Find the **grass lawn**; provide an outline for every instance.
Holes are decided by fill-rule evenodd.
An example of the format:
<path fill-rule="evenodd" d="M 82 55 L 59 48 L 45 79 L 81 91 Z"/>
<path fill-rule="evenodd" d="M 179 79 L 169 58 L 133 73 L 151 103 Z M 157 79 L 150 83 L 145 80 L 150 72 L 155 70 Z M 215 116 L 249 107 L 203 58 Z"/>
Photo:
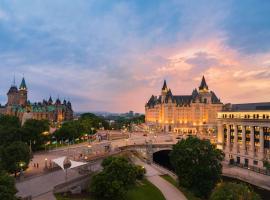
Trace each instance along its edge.
<path fill-rule="evenodd" d="M 144 179 L 144 180 L 132 189 L 128 191 L 127 196 L 127 200 L 161 200 L 165 200 L 165 198 L 159 189 L 157 188 L 151 183 L 148 180 Z"/>
<path fill-rule="evenodd" d="M 161 175 L 161 177 L 165 179 L 165 180 L 169 182 L 177 188 L 185 195 L 188 200 L 201 200 L 200 198 L 196 197 L 193 193 L 189 191 L 185 188 L 182 187 L 178 185 L 177 181 L 170 176 L 168 175 Z"/>
<path fill-rule="evenodd" d="M 163 195 L 159 189 L 157 188 L 151 183 L 148 180 L 144 179 L 135 186 L 135 187 L 128 191 L 126 198 L 126 200 L 165 200 L 164 196 Z M 60 194 L 57 194 L 55 195 L 57 200 L 95 200 L 92 198 L 87 196 L 90 196 L 87 194 L 75 196 L 71 196 L 71 195 L 66 197 Z"/>

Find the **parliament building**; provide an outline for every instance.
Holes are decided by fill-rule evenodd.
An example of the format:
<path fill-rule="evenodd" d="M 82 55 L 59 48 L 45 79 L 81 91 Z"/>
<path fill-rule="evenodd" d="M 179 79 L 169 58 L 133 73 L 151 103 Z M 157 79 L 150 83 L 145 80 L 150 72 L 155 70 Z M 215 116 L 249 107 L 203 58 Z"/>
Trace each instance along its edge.
<path fill-rule="evenodd" d="M 204 77 L 202 77 L 201 83 L 198 89 L 194 89 L 190 95 L 174 95 L 167 85 L 165 80 L 160 95 L 156 96 L 152 95 L 148 102 L 146 103 L 145 108 L 145 117 L 147 125 L 151 128 L 157 130 L 167 132 L 174 132 L 186 134 L 198 134 L 211 133 L 216 132 L 217 128 L 217 113 L 223 109 L 223 104 L 213 91 L 210 91 Z"/>
<path fill-rule="evenodd" d="M 73 112 L 71 102 L 64 100 L 63 102 L 58 98 L 54 103 L 51 97 L 47 100 L 43 100 L 42 102 L 38 102 L 32 103 L 28 100 L 28 89 L 26 85 L 25 79 L 23 78 L 20 85 L 19 90 L 14 82 L 7 93 L 7 97 L 8 99 L 6 105 L 2 106 L 0 104 L 0 114 L 4 114 L 16 116 L 20 119 L 23 124 L 27 119 L 47 120 L 51 123 L 60 123 L 64 121 L 73 120 Z"/>

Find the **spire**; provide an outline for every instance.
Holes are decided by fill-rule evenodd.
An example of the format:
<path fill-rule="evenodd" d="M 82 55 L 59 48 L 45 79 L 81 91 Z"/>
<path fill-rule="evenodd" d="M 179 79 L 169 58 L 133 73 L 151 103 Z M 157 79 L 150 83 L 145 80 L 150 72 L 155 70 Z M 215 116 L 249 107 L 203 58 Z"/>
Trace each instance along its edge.
<path fill-rule="evenodd" d="M 201 83 L 199 87 L 199 89 L 200 91 L 205 90 L 207 91 L 208 89 L 208 85 L 206 83 L 205 78 L 203 75 Z"/>
<path fill-rule="evenodd" d="M 23 78 L 19 88 L 21 90 L 27 90 L 26 82 L 25 81 L 24 76 Z"/>
<path fill-rule="evenodd" d="M 53 102 L 51 95 L 50 96 L 48 102 L 50 104 L 54 103 Z"/>
<path fill-rule="evenodd" d="M 162 90 L 167 90 L 167 87 L 166 80 L 164 80 L 164 84 L 163 85 Z"/>
<path fill-rule="evenodd" d="M 13 81 L 13 85 L 11 86 L 16 86 L 15 75 L 14 73 Z"/>

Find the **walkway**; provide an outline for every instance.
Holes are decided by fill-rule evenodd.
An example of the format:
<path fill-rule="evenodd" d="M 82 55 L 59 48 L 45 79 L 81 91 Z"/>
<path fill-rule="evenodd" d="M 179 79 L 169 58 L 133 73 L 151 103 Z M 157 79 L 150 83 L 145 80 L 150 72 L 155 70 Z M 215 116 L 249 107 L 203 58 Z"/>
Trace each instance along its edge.
<path fill-rule="evenodd" d="M 222 171 L 224 176 L 228 176 L 234 178 L 236 178 L 249 183 L 265 189 L 270 191 L 270 176 L 265 175 L 249 170 L 234 166 L 228 166 L 228 164 L 223 164 L 223 171 Z"/>
<path fill-rule="evenodd" d="M 135 158 L 135 163 L 144 167 L 145 167 L 146 171 L 146 178 L 160 190 L 163 194 L 166 200 L 187 200 L 183 193 L 182 193 L 174 186 L 170 183 L 164 179 L 159 176 L 162 175 L 162 174 L 153 167 L 152 166 L 141 161 L 137 158 Z"/>
<path fill-rule="evenodd" d="M 17 182 L 16 185 L 18 192 L 16 195 L 22 197 L 32 196 L 33 200 L 55 200 L 55 199 L 52 192 L 53 192 L 54 187 L 60 184 L 65 183 L 65 173 L 63 170 L 59 170 L 54 172 L 47 174 L 31 178 L 27 180 L 21 182 Z M 78 173 L 76 169 L 72 170 L 71 168 L 69 171 L 68 169 L 68 181 L 83 176 Z M 96 162 L 91 168 L 94 172 L 100 169 L 100 162 Z"/>

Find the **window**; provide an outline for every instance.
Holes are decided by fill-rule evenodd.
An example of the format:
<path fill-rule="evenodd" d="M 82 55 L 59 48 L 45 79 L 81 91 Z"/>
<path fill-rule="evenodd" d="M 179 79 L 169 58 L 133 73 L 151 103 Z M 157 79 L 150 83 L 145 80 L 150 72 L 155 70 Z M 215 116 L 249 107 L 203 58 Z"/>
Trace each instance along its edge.
<path fill-rule="evenodd" d="M 253 165 L 258 165 L 258 161 L 256 160 L 254 160 L 253 163 Z"/>

